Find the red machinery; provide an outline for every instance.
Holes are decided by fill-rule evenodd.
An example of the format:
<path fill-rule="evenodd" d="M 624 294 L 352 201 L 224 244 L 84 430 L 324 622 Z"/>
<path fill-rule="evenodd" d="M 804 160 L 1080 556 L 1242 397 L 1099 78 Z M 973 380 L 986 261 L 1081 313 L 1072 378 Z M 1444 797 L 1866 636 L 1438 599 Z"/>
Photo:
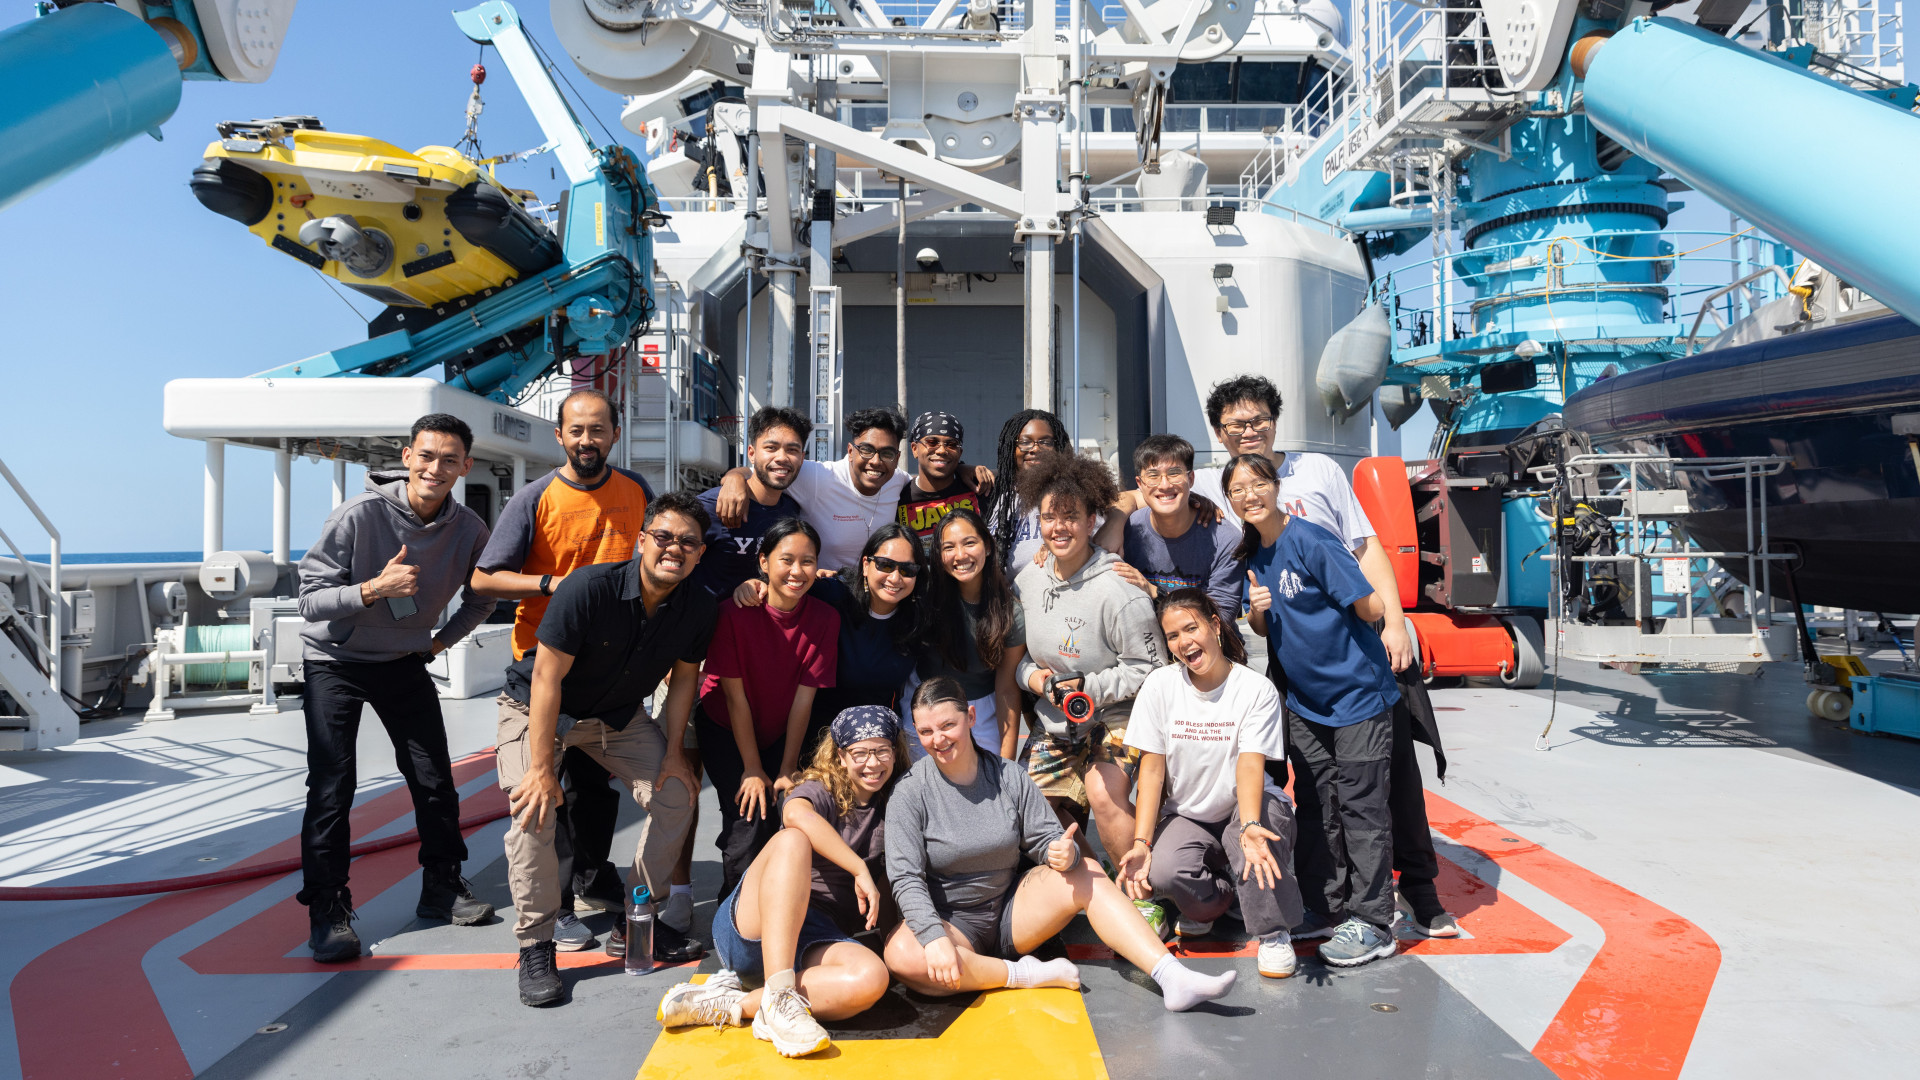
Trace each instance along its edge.
<path fill-rule="evenodd" d="M 1354 490 L 1392 564 L 1422 673 L 1429 679 L 1475 676 L 1497 677 L 1513 687 L 1535 687 L 1545 672 L 1540 624 L 1532 617 L 1496 606 L 1502 562 L 1499 489 L 1485 478 L 1448 476 L 1438 462 L 1407 463 L 1396 456 L 1361 460 L 1353 472 Z"/>

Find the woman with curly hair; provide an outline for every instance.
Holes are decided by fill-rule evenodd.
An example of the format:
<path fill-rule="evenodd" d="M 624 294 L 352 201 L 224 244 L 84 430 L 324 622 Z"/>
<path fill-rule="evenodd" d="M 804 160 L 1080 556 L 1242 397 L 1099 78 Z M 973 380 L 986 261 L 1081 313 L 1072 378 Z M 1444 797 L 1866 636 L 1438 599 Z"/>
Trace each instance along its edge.
<path fill-rule="evenodd" d="M 882 706 L 858 706 L 838 714 L 782 807 L 782 827 L 756 857 L 739 885 L 721 904 L 714 917 L 715 951 L 725 968 L 702 983 L 680 983 L 664 994 L 656 1016 L 665 1027 L 751 1024 L 755 1037 L 772 1043 L 781 1056 L 797 1057 L 827 1049 L 832 1041 L 817 1019 L 843 1019 L 867 1010 L 886 992 L 890 976 L 881 957 L 854 937 L 877 929 L 883 936 L 897 919 L 886 880 L 885 807 L 896 782 L 904 772 L 906 745 L 895 713 Z M 762 987 L 748 991 L 742 979 L 764 978 Z"/>

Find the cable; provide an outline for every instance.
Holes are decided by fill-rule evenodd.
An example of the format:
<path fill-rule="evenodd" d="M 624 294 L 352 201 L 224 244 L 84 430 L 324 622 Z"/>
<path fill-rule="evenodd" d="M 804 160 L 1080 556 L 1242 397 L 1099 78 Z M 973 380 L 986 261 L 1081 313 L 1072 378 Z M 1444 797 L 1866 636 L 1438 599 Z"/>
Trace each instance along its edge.
<path fill-rule="evenodd" d="M 197 889 L 288 873 L 301 869 L 302 859 L 296 856 L 254 866 L 172 879 L 88 886 L 0 887 L 0 901 L 33 902 L 101 899 L 148 895 Z M 418 829 L 388 837 L 351 846 L 350 857 L 357 857 L 419 842 Z M 511 810 L 503 807 L 460 819 L 458 829 L 465 830 L 478 827 L 508 816 Z"/>
<path fill-rule="evenodd" d="M 358 311 L 346 297 L 334 286 L 332 279 L 317 269 L 310 268 L 335 295 L 339 297 L 353 313 L 358 318 L 366 325 L 370 325 L 371 320 Z"/>
<path fill-rule="evenodd" d="M 536 38 L 523 25 L 522 29 L 529 42 L 538 53 L 550 73 L 558 76 L 563 84 L 572 92 L 581 105 L 600 127 L 609 140 L 610 145 L 619 145 L 620 142 L 594 112 L 587 101 L 571 83 L 561 68 L 555 64 Z"/>

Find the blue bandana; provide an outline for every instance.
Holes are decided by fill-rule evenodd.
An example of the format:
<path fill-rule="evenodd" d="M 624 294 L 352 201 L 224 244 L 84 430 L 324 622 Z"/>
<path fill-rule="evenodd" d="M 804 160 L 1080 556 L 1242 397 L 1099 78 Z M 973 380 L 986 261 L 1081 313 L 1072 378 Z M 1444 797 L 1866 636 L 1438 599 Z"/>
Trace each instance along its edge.
<path fill-rule="evenodd" d="M 830 732 L 836 747 L 845 748 L 865 739 L 878 738 L 893 740 L 899 729 L 898 716 L 885 706 L 867 705 L 849 708 L 840 712 L 831 723 Z"/>

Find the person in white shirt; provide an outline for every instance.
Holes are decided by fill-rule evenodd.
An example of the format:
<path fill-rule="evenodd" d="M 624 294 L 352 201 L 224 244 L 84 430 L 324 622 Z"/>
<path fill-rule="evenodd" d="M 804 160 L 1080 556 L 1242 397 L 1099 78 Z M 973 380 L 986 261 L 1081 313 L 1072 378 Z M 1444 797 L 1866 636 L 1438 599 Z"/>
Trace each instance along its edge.
<path fill-rule="evenodd" d="M 821 537 L 818 568 L 823 575 L 859 565 L 866 540 L 877 528 L 896 519 L 900 492 L 910 479 L 899 467 L 907 424 L 898 405 L 858 410 L 845 422 L 849 439 L 844 457 L 827 463 L 805 460 L 786 491 L 801 505 L 803 517 Z M 747 508 L 747 469 L 737 467 L 724 475 L 716 508 L 721 522 L 732 528 L 743 522 Z M 993 472 L 980 466 L 974 470 L 975 483 L 984 493 L 992 490 Z"/>

